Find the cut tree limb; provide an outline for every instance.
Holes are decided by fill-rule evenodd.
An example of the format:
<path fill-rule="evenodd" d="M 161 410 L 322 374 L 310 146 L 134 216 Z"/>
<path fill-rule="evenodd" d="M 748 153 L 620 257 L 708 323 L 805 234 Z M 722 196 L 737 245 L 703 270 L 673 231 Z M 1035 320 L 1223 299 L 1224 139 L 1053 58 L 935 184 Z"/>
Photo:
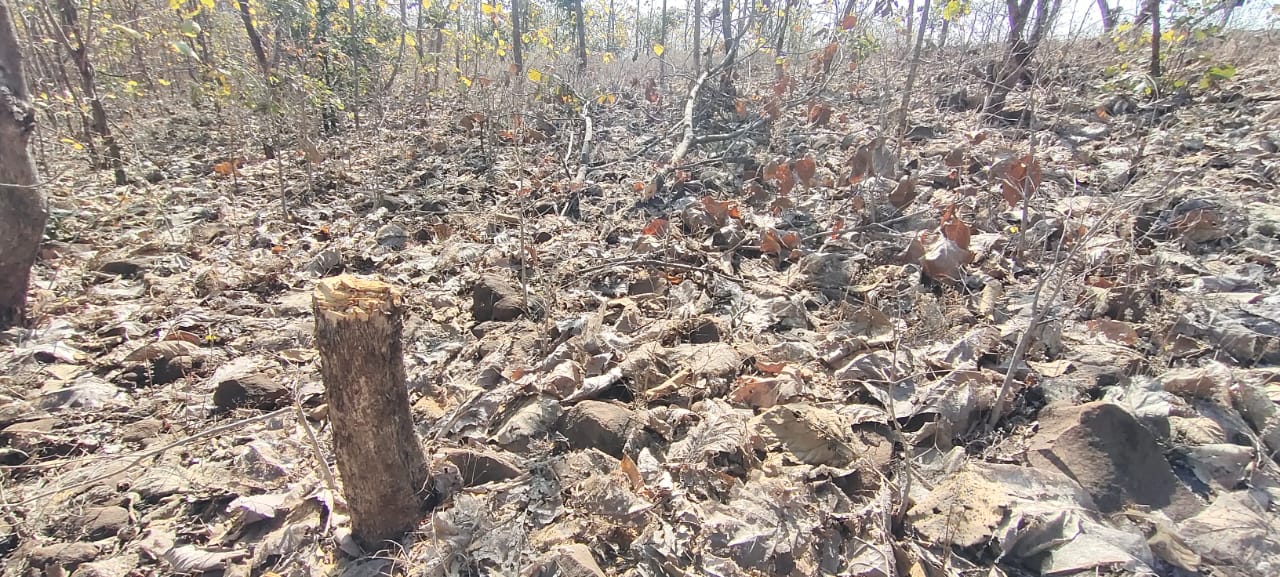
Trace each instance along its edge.
<path fill-rule="evenodd" d="M 317 343 L 333 432 L 334 448 L 344 496 L 350 507 L 353 537 L 364 547 L 376 550 L 381 542 L 396 539 L 416 527 L 424 509 L 427 472 L 423 451 L 415 434 L 409 407 L 401 339 L 402 325 L 402 296 L 399 290 L 381 282 L 344 275 L 319 281 L 313 295 Z"/>

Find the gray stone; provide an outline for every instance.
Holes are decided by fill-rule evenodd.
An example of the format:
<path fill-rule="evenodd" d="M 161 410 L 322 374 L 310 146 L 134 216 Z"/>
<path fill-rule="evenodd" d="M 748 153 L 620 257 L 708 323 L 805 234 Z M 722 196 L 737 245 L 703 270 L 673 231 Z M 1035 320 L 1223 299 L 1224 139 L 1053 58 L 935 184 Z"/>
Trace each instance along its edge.
<path fill-rule="evenodd" d="M 60 543 L 34 548 L 27 557 L 31 566 L 41 568 L 56 564 L 68 569 L 72 569 L 81 564 L 94 560 L 99 553 L 98 547 L 90 543 Z"/>
<path fill-rule="evenodd" d="M 567 410 L 561 419 L 558 428 L 567 439 L 570 447 L 576 449 L 596 448 L 619 459 L 623 453 L 628 431 L 635 419 L 633 411 L 621 405 L 607 402 L 587 400 L 579 403 Z"/>
<path fill-rule="evenodd" d="M 524 312 L 524 302 L 523 293 L 516 283 L 502 276 L 494 274 L 486 274 L 478 281 L 473 290 L 473 299 L 472 312 L 474 320 L 478 323 L 489 321 L 512 321 Z"/>
<path fill-rule="evenodd" d="M 276 410 L 289 395 L 288 389 L 276 379 L 260 373 L 255 373 L 225 380 L 218 383 L 213 394 L 213 404 L 221 409 L 244 407 L 265 410 Z"/>
<path fill-rule="evenodd" d="M 78 519 L 81 529 L 87 540 L 95 541 L 115 536 L 120 530 L 128 526 L 130 521 L 129 512 L 124 508 L 117 506 L 90 508 L 83 516 Z"/>
<path fill-rule="evenodd" d="M 1135 504 L 1161 510 L 1176 521 L 1198 513 L 1202 504 L 1175 476 L 1154 436 L 1131 414 L 1118 405 L 1105 402 L 1094 402 L 1078 406 L 1051 406 L 1041 414 L 1039 431 L 1032 437 L 1027 457 L 1034 467 L 1055 469 L 1074 479 L 1092 496 L 1100 511 L 1113 514 Z"/>

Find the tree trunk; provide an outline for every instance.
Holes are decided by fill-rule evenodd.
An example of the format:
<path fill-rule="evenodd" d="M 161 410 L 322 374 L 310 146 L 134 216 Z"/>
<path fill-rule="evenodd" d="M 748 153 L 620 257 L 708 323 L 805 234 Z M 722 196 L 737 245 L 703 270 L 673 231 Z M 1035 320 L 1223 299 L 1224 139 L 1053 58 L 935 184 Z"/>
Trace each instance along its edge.
<path fill-rule="evenodd" d="M 775 46 L 775 79 L 782 79 L 784 75 L 784 67 L 783 60 L 785 56 L 785 51 L 786 35 L 789 25 L 789 21 L 793 0 L 786 0 Z"/>
<path fill-rule="evenodd" d="M 262 73 L 270 84 L 270 66 L 263 45 L 261 36 L 254 25 L 249 6 L 248 0 L 237 0 L 238 9 L 248 38 L 256 60 Z"/>
<path fill-rule="evenodd" d="M 401 69 L 408 37 L 407 18 L 407 4 L 406 0 L 399 0 L 399 22 L 400 26 L 399 35 L 399 43 L 397 55 L 387 81 L 383 84 L 383 94 L 391 93 L 390 92 Z"/>
<path fill-rule="evenodd" d="M 80 76 L 81 91 L 90 108 L 90 127 L 101 139 L 106 149 L 107 161 L 113 169 L 115 185 L 127 185 L 127 176 L 125 172 L 120 148 L 111 131 L 105 109 L 96 91 L 95 71 L 90 58 L 90 54 L 86 39 L 86 32 L 81 30 L 76 6 L 72 0 L 58 0 L 59 18 L 59 41 L 67 52 L 75 64 Z"/>
<path fill-rule="evenodd" d="M 701 27 L 703 16 L 703 11 L 702 0 L 694 0 L 694 8 L 692 37 L 693 51 L 694 75 L 695 77 L 702 72 L 702 50 Z"/>
<path fill-rule="evenodd" d="M 587 67 L 587 58 L 585 34 L 585 17 L 583 4 L 584 0 L 575 0 L 574 6 L 577 44 L 578 62 L 578 70 L 579 74 L 585 74 Z"/>
<path fill-rule="evenodd" d="M 731 9 L 732 5 L 731 0 L 722 0 L 721 11 L 721 18 L 722 34 L 724 42 L 724 51 L 726 55 L 732 52 L 733 45 L 734 40 Z"/>
<path fill-rule="evenodd" d="M 1160 0 L 1149 0 L 1149 10 L 1151 17 L 1152 34 L 1151 45 L 1151 52 L 1150 75 L 1156 79 L 1160 78 L 1162 73 L 1160 61 L 1161 27 Z"/>
<path fill-rule="evenodd" d="M 906 14 L 907 26 L 906 35 L 908 39 L 912 36 L 914 20 L 915 0 L 908 0 L 907 12 Z"/>
<path fill-rule="evenodd" d="M 937 47 L 936 50 L 939 54 L 944 50 L 949 30 L 949 20 L 944 19 L 942 23 Z"/>
<path fill-rule="evenodd" d="M 522 35 L 523 27 L 523 12 L 521 4 L 521 0 L 512 0 L 512 29 L 513 61 L 515 65 L 517 75 L 523 75 L 524 70 L 523 49 Z"/>
<path fill-rule="evenodd" d="M 659 42 L 664 48 L 663 54 L 658 56 L 659 62 L 659 84 L 665 91 L 666 85 L 666 74 L 667 76 L 665 51 L 667 42 L 667 20 L 666 16 L 668 7 L 667 0 L 662 0 L 662 9 L 659 16 L 660 36 Z"/>
<path fill-rule="evenodd" d="M 1005 0 L 1009 27 L 1008 52 L 1002 63 L 992 67 L 994 74 L 990 80 L 991 85 L 983 104 L 983 111 L 989 114 L 995 114 L 1003 109 L 1009 93 L 1024 73 L 1027 65 L 1034 51 L 1034 45 L 1027 42 L 1024 33 L 1034 2 L 1044 3 L 1048 0 Z"/>
<path fill-rule="evenodd" d="M 414 431 L 406 385 L 401 338 L 403 301 L 400 291 L 384 283 L 344 275 L 319 281 L 313 295 L 316 343 L 319 352 L 338 470 L 343 483 L 343 493 L 350 508 L 353 537 L 369 551 L 380 549 L 383 541 L 396 539 L 417 527 L 425 505 L 427 473 L 424 454 Z"/>
<path fill-rule="evenodd" d="M 1116 16 L 1115 12 L 1109 5 L 1107 0 L 1096 0 L 1103 26 L 1104 32 L 1111 33 L 1114 29 L 1116 25 Z"/>
<path fill-rule="evenodd" d="M 924 0 L 916 40 L 905 86 L 903 90 L 903 96 L 897 124 L 897 134 L 902 135 L 906 132 L 911 94 L 917 75 L 923 45 L 930 5 L 930 0 Z"/>
<path fill-rule="evenodd" d="M 25 308 L 31 268 L 36 260 L 48 213 L 43 195 L 36 186 L 36 169 L 29 152 L 28 147 L 36 123 L 36 114 L 30 100 L 22 66 L 22 59 L 7 0 L 0 0 L 0 330 L 25 323 Z"/>
<path fill-rule="evenodd" d="M 608 11 L 606 50 L 610 52 L 615 51 L 617 47 L 616 42 L 616 23 L 615 0 L 609 0 Z"/>

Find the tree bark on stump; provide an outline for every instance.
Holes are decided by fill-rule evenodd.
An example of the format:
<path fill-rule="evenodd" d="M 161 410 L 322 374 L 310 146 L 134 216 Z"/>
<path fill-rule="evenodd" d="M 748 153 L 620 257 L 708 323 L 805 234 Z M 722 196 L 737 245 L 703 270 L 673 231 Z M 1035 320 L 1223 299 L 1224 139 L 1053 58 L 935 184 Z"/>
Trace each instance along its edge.
<path fill-rule="evenodd" d="M 353 537 L 367 549 L 378 549 L 381 542 L 396 539 L 416 527 L 422 517 L 425 501 L 427 471 L 423 451 L 414 432 L 406 386 L 401 339 L 402 324 L 400 291 L 384 283 L 345 275 L 320 281 L 313 294 L 317 345 L 321 358 L 321 372 L 325 386 L 338 469 L 351 515 Z"/>
<path fill-rule="evenodd" d="M 36 169 L 29 152 L 28 145 L 35 126 L 36 114 L 29 97 L 10 9 L 7 3 L 0 3 L 0 330 L 23 323 L 31 267 L 35 262 L 48 215 L 44 197 L 36 186 Z"/>

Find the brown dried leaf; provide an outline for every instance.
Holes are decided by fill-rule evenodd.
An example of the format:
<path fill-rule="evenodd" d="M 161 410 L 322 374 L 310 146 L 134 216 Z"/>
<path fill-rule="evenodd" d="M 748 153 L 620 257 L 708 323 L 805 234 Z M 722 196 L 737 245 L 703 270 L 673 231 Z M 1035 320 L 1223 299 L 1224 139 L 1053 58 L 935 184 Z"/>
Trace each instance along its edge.
<path fill-rule="evenodd" d="M 973 256 L 971 252 L 961 247 L 955 242 L 949 239 L 940 237 L 929 248 L 921 260 L 922 267 L 926 275 L 935 280 L 957 281 L 961 279 L 963 267 L 972 261 Z"/>
<path fill-rule="evenodd" d="M 826 125 L 830 120 L 832 110 L 830 106 L 822 103 L 815 102 L 810 106 L 807 117 L 808 121 L 811 126 L 818 127 Z"/>
<path fill-rule="evenodd" d="M 816 173 L 816 161 L 809 155 L 807 155 L 796 161 L 794 167 L 794 171 L 799 180 L 808 186 L 812 186 L 812 181 Z"/>
<path fill-rule="evenodd" d="M 898 183 L 888 196 L 888 200 L 893 207 L 900 210 L 910 204 L 917 196 L 915 189 L 917 181 L 914 177 L 903 176 Z"/>

